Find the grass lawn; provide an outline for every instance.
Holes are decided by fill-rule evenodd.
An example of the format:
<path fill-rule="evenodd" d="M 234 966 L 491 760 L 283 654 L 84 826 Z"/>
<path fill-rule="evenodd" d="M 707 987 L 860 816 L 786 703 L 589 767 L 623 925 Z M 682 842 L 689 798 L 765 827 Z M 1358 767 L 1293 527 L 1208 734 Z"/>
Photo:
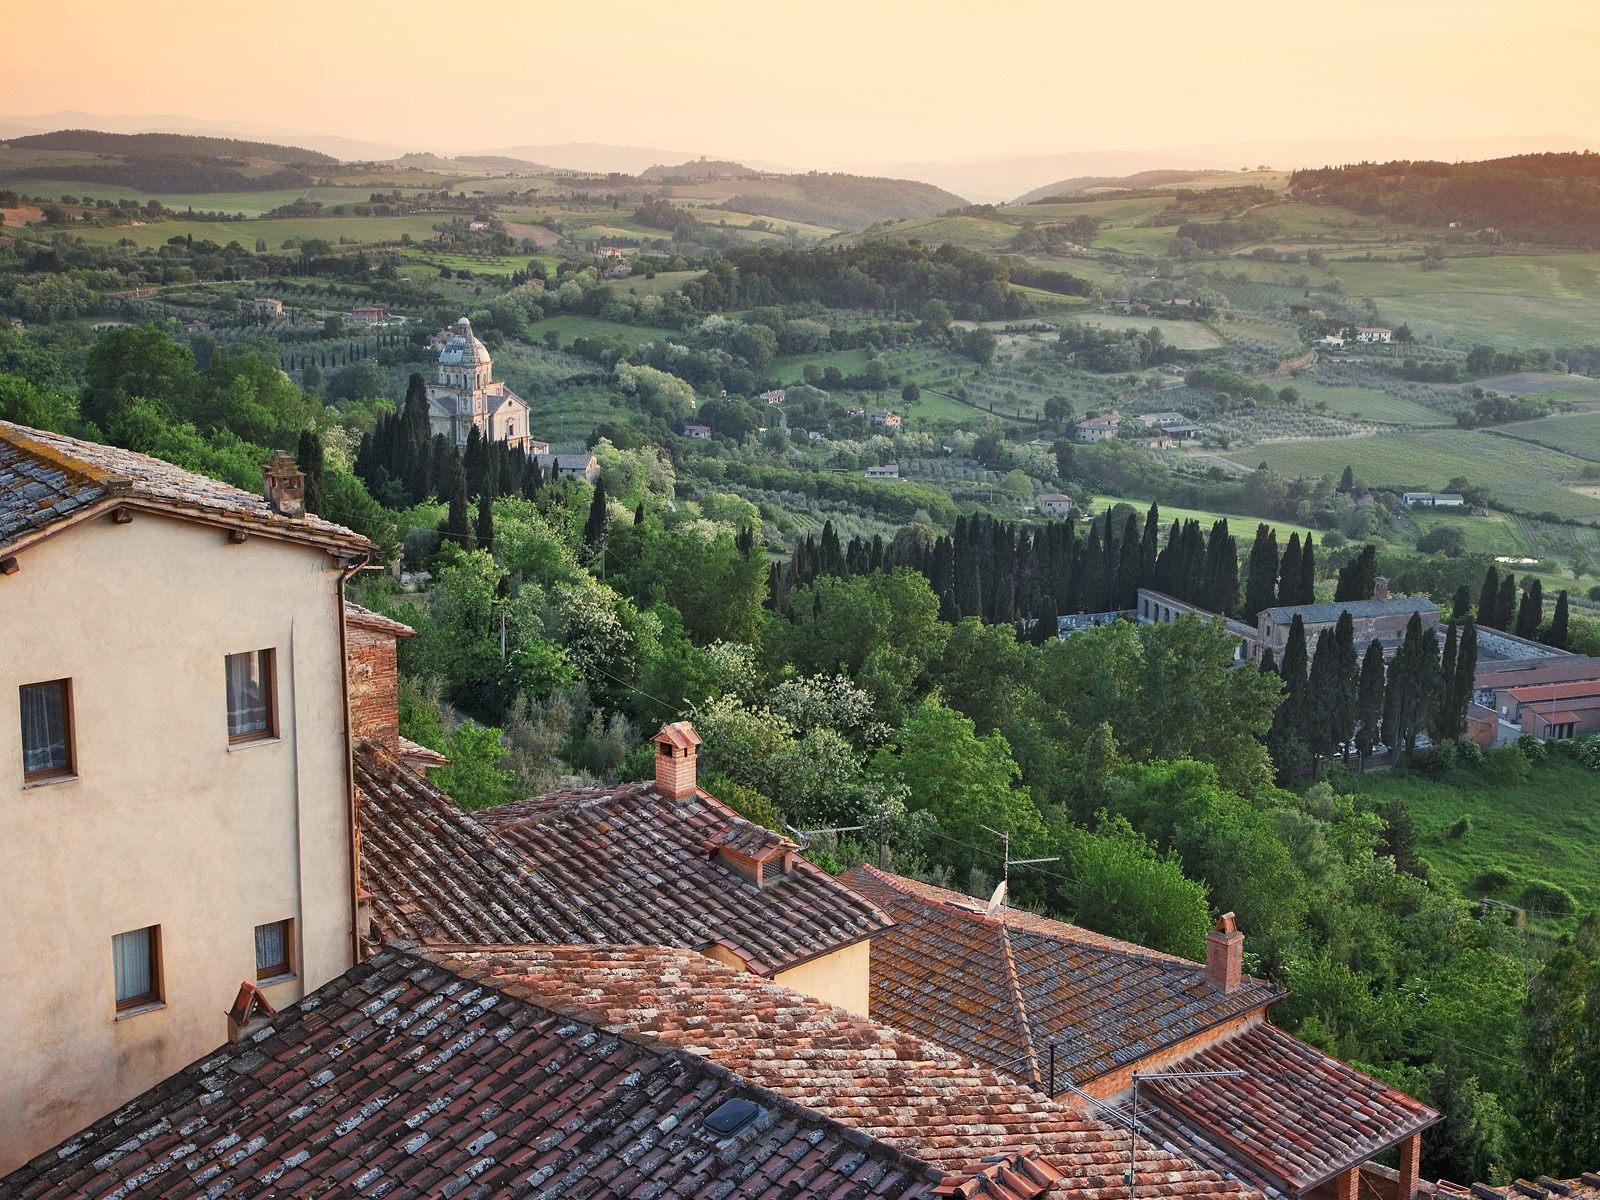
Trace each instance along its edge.
<path fill-rule="evenodd" d="M 1248 468 L 1262 462 L 1279 471 L 1296 476 L 1337 475 L 1347 463 L 1353 467 L 1358 478 L 1370 486 L 1393 486 L 1413 490 L 1440 490 L 1455 476 L 1487 488 L 1498 502 L 1525 512 L 1553 512 L 1563 517 L 1584 518 L 1600 516 L 1600 496 L 1586 495 L 1561 481 L 1579 479 L 1587 463 L 1572 456 L 1480 430 L 1432 429 L 1376 436 L 1263 443 L 1237 451 L 1231 457 Z"/>
<path fill-rule="evenodd" d="M 1331 385 L 1294 379 L 1288 382 L 1301 394 L 1303 406 L 1313 407 L 1319 402 L 1327 403 L 1327 412 L 1335 415 L 1379 423 L 1417 425 L 1453 425 L 1453 420 L 1449 416 L 1412 400 L 1394 396 L 1377 389 Z"/>
<path fill-rule="evenodd" d="M 1546 880 L 1568 889 L 1583 907 L 1600 904 L 1600 862 L 1593 850 L 1600 842 L 1600 774 L 1555 757 L 1533 770 L 1531 778 L 1521 785 L 1502 786 L 1476 770 L 1456 770 L 1437 782 L 1417 773 L 1377 772 L 1351 777 L 1355 792 L 1381 804 L 1396 796 L 1405 799 L 1419 834 L 1418 852 L 1462 895 L 1475 898 L 1486 894 L 1479 881 L 1486 871 L 1506 870 L 1516 881 L 1487 895 L 1516 905 L 1528 880 Z M 1461 836 L 1451 837 L 1449 828 L 1465 816 L 1471 827 Z"/>
<path fill-rule="evenodd" d="M 1427 533 L 1442 526 L 1451 526 L 1459 529 L 1467 552 L 1494 555 L 1525 555 L 1530 549 L 1527 540 L 1520 531 L 1516 522 L 1507 514 L 1492 511 L 1486 517 L 1475 517 L 1465 513 L 1413 510 L 1410 515 L 1419 533 Z"/>
<path fill-rule="evenodd" d="M 526 336 L 531 341 L 542 341 L 545 332 L 557 331 L 564 347 L 577 337 L 598 338 L 618 337 L 635 345 L 672 336 L 672 331 L 662 328 L 622 324 L 580 314 L 562 314 L 529 325 Z"/>
<path fill-rule="evenodd" d="M 817 352 L 819 353 L 780 356 L 773 361 L 773 371 L 786 386 L 803 382 L 802 373 L 806 365 L 815 365 L 820 371 L 833 366 L 846 376 L 863 372 L 872 353 L 863 347 L 849 350 Z"/>
<path fill-rule="evenodd" d="M 1341 261 L 1333 265 L 1351 298 L 1373 297 L 1386 323 L 1407 323 L 1419 337 L 1429 337 L 1460 345 L 1480 342 L 1501 347 L 1582 343 L 1592 339 L 1600 311 L 1600 254 L 1501 255 L 1448 259 L 1444 269 L 1423 272 L 1419 263 Z"/>

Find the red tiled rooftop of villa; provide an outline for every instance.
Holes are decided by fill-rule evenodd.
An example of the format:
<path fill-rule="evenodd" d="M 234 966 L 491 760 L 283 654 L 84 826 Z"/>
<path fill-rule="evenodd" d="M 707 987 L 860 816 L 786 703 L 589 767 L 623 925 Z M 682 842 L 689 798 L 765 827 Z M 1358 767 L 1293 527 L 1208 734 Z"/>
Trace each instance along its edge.
<path fill-rule="evenodd" d="M 686 1050 L 735 1072 L 747 1082 L 792 1100 L 953 1174 L 965 1173 L 987 1156 L 1035 1147 L 1042 1161 L 1064 1178 L 1051 1193 L 1093 1200 L 1126 1200 L 1127 1134 L 930 1042 L 684 950 L 654 947 L 532 946 L 528 947 L 438 947 L 450 969 L 628 1037 Z M 1146 1143 L 1139 1148 L 1137 1191 L 1141 1197 L 1240 1195 L 1243 1189 L 1180 1155 Z"/>

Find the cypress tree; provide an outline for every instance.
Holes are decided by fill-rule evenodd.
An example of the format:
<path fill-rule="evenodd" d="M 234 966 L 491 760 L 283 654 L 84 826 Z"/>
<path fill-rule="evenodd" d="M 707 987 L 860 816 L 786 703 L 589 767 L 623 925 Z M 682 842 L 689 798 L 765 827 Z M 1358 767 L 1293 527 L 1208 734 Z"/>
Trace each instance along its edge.
<path fill-rule="evenodd" d="M 1128 610 L 1137 607 L 1137 591 L 1141 585 L 1141 565 L 1144 548 L 1143 536 L 1137 516 L 1131 512 L 1126 521 L 1119 550 L 1117 570 L 1117 597 L 1113 609 Z"/>
<path fill-rule="evenodd" d="M 1494 627 L 1501 630 L 1510 630 L 1517 613 L 1517 599 L 1516 582 L 1514 577 L 1509 571 L 1501 581 L 1496 603 Z"/>
<path fill-rule="evenodd" d="M 492 499 L 488 492 L 479 496 L 475 534 L 478 548 L 492 553 L 494 543 Z"/>
<path fill-rule="evenodd" d="M 1458 644 L 1454 678 L 1445 680 L 1443 684 L 1453 692 L 1452 704 L 1463 735 L 1466 731 L 1467 711 L 1475 691 L 1475 680 L 1478 648 L 1476 623 L 1469 617 L 1464 624 Z"/>
<path fill-rule="evenodd" d="M 1374 597 L 1376 582 L 1375 548 L 1371 543 L 1364 545 L 1359 554 L 1338 570 L 1334 600 L 1340 602 L 1367 600 Z"/>
<path fill-rule="evenodd" d="M 1341 493 L 1348 493 L 1354 489 L 1355 485 L 1352 466 L 1346 465 L 1343 469 L 1337 491 Z"/>
<path fill-rule="evenodd" d="M 1082 602 L 1085 607 L 1079 611 L 1100 611 L 1100 602 L 1105 590 L 1105 557 L 1099 522 L 1092 525 L 1085 545 L 1082 574 L 1083 580 Z"/>
<path fill-rule="evenodd" d="M 636 504 L 634 515 L 634 525 L 638 526 L 643 524 L 645 519 L 645 510 L 642 500 Z"/>
<path fill-rule="evenodd" d="M 1568 592 L 1563 588 L 1558 594 L 1550 628 L 1545 639 L 1547 644 L 1558 649 L 1566 649 L 1569 633 Z"/>
<path fill-rule="evenodd" d="M 410 374 L 400 414 L 398 446 L 397 478 L 402 478 L 413 503 L 419 503 L 427 497 L 431 483 L 430 470 L 432 464 L 429 448 L 431 432 L 425 382 L 422 375 L 414 372 Z"/>
<path fill-rule="evenodd" d="M 1337 703 L 1338 673 L 1332 628 L 1324 627 L 1318 635 L 1314 654 L 1311 658 L 1303 703 L 1304 719 L 1304 739 L 1317 761 L 1330 755 L 1336 746 L 1335 711 Z M 1290 660 L 1286 649 L 1285 663 Z"/>
<path fill-rule="evenodd" d="M 303 430 L 300 434 L 297 449 L 297 464 L 304 476 L 304 500 L 306 511 L 315 514 L 326 513 L 326 496 L 324 474 L 324 451 L 321 437 L 313 430 Z"/>
<path fill-rule="evenodd" d="M 1542 582 L 1535 578 L 1524 591 L 1517 614 L 1515 632 L 1517 636 L 1531 640 L 1537 638 L 1542 621 Z"/>
<path fill-rule="evenodd" d="M 1152 503 L 1147 512 L 1140 544 L 1138 587 L 1151 587 L 1154 579 L 1156 562 L 1158 554 L 1159 530 L 1159 510 L 1156 504 Z"/>
<path fill-rule="evenodd" d="M 1334 628 L 1331 650 L 1334 660 L 1332 697 L 1330 703 L 1329 720 L 1332 736 L 1341 758 L 1348 760 L 1348 749 L 1355 723 L 1359 682 L 1359 663 L 1354 642 L 1354 624 L 1348 611 L 1342 612 Z"/>
<path fill-rule="evenodd" d="M 469 496 L 476 497 L 490 489 L 489 472 L 489 456 L 488 445 L 480 431 L 474 426 L 469 433 L 463 457 L 463 467 Z"/>
<path fill-rule="evenodd" d="M 1278 580 L 1277 604 L 1281 606 L 1292 606 L 1300 603 L 1299 599 L 1301 578 L 1301 552 L 1299 534 L 1292 531 L 1281 559 Z"/>
<path fill-rule="evenodd" d="M 981 617 L 983 609 L 983 600 L 980 577 L 974 556 L 969 555 L 957 578 L 956 584 L 955 605 L 959 619 L 969 616 Z"/>
<path fill-rule="evenodd" d="M 599 547 L 605 541 L 607 525 L 607 503 L 603 479 L 596 479 L 593 496 L 583 535 L 584 543 L 591 548 Z"/>
<path fill-rule="evenodd" d="M 1463 582 L 1455 591 L 1452 602 L 1451 620 L 1458 622 L 1464 622 L 1471 617 L 1471 592 L 1469 586 Z"/>
<path fill-rule="evenodd" d="M 1284 697 L 1278 709 L 1275 724 L 1277 751 L 1274 755 L 1281 771 L 1285 769 L 1297 758 L 1296 746 L 1306 746 L 1306 707 L 1308 683 L 1308 655 L 1303 621 L 1298 613 L 1294 615 L 1286 643 L 1280 673 L 1284 683 Z"/>
<path fill-rule="evenodd" d="M 525 499 L 533 500 L 544 484 L 544 475 L 543 468 L 535 457 L 529 463 L 523 475 L 522 493 Z"/>
<path fill-rule="evenodd" d="M 1228 527 L 1227 519 L 1220 519 L 1214 525 L 1207 543 L 1202 605 L 1212 612 L 1231 616 L 1238 606 L 1238 565 L 1236 545 Z"/>
<path fill-rule="evenodd" d="M 1315 549 L 1313 540 L 1309 532 L 1303 544 L 1300 562 L 1300 583 L 1299 588 L 1300 604 L 1312 604 L 1316 602 L 1315 590 L 1316 586 Z"/>
<path fill-rule="evenodd" d="M 1446 685 L 1438 689 L 1435 715 L 1430 723 L 1432 735 L 1437 742 L 1458 739 L 1464 730 L 1464 713 L 1457 714 L 1454 703 L 1458 649 L 1458 636 L 1456 624 L 1450 622 L 1441 657 L 1440 674 Z"/>
<path fill-rule="evenodd" d="M 472 539 L 465 475 L 461 465 L 457 463 L 454 469 L 447 514 L 441 533 L 446 540 L 452 542 L 462 549 L 471 549 Z"/>
<path fill-rule="evenodd" d="M 1259 664 L 1259 673 L 1264 674 L 1278 674 L 1274 653 L 1269 646 L 1263 652 Z"/>
<path fill-rule="evenodd" d="M 1380 640 L 1372 639 L 1361 662 L 1356 702 L 1356 723 L 1355 742 L 1363 770 L 1378 738 L 1384 710 L 1385 664 Z"/>
<path fill-rule="evenodd" d="M 1279 566 L 1279 554 L 1274 530 L 1265 523 L 1259 523 L 1247 562 L 1245 594 L 1242 615 L 1245 622 L 1254 625 L 1261 610 L 1274 606 L 1277 574 Z"/>
<path fill-rule="evenodd" d="M 1477 611 L 1477 621 L 1481 624 L 1493 628 L 1501 627 L 1498 617 L 1498 604 L 1500 588 L 1499 570 L 1492 564 L 1486 572 L 1479 596 Z"/>

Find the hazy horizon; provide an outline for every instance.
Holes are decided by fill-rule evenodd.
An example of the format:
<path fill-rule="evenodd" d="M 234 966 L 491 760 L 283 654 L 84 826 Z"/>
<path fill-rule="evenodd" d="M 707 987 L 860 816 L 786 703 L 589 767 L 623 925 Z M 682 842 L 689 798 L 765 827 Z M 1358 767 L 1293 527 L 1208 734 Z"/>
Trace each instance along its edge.
<path fill-rule="evenodd" d="M 468 14 L 412 0 L 332 6 L 285 0 L 264 34 L 259 11 L 207 10 L 200 21 L 178 0 L 155 0 L 136 9 L 107 8 L 62 37 L 59 13 L 34 5 L 10 17 L 12 55 L 0 84 L 0 112 L 16 116 L 71 110 L 110 115 L 180 115 L 211 124 L 314 131 L 357 141 L 450 153 L 583 142 L 669 148 L 802 168 L 841 169 L 1055 155 L 1207 151 L 1313 142 L 1376 146 L 1405 139 L 1440 145 L 1509 138 L 1515 149 L 1591 136 L 1600 119 L 1588 73 L 1600 15 L 1569 1 L 1526 6 L 1508 26 L 1502 6 L 1478 0 L 1393 6 L 1362 0 L 1289 22 L 1281 5 L 1241 0 L 1222 16 L 1163 0 L 1144 6 L 1135 25 L 1121 11 L 1012 0 L 981 9 L 955 0 L 883 0 L 867 6 L 820 0 L 776 13 L 726 0 L 703 0 L 666 12 L 623 1 L 621 16 L 597 26 L 587 13 L 491 1 Z M 155 43 L 179 70 L 151 70 Z"/>

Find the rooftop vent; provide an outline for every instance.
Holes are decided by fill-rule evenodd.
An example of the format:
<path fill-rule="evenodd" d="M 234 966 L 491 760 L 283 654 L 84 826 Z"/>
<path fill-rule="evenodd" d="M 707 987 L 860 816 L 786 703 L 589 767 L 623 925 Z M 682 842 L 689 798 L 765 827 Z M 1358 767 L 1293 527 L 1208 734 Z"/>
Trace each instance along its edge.
<path fill-rule="evenodd" d="M 274 452 L 269 462 L 263 469 L 263 492 L 265 500 L 275 514 L 292 518 L 301 518 L 305 516 L 304 487 L 305 477 L 291 456 L 280 450 Z"/>
<path fill-rule="evenodd" d="M 707 1116 L 702 1124 L 719 1138 L 729 1138 L 741 1132 L 752 1124 L 765 1111 L 753 1102 L 745 1099 L 735 1098 L 726 1101 Z"/>

